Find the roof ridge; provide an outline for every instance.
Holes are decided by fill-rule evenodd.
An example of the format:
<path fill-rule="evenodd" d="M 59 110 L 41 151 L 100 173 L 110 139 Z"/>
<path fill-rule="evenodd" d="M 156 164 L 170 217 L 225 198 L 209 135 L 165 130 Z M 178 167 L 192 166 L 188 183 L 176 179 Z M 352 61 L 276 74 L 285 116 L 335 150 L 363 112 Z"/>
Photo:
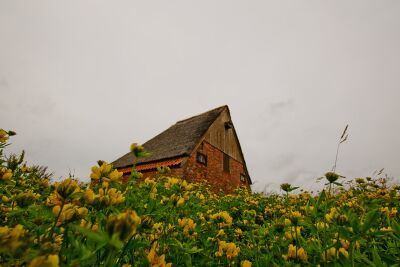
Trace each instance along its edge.
<path fill-rule="evenodd" d="M 176 124 L 184 122 L 192 119 L 197 117 L 205 115 L 205 114 L 213 112 L 219 109 L 221 109 L 221 113 L 224 108 L 228 108 L 227 104 L 222 106 L 218 107 L 196 115 L 190 117 L 182 120 L 177 121 Z"/>

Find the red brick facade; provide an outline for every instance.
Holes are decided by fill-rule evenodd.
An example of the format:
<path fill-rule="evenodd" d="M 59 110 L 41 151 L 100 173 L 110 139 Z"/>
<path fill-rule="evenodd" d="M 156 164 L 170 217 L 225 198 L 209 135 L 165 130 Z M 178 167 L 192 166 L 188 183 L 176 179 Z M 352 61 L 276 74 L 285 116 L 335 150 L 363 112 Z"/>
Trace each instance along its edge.
<path fill-rule="evenodd" d="M 175 166 L 171 167 L 171 171 L 168 176 L 180 177 L 185 179 L 190 182 L 198 182 L 207 181 L 212 187 L 214 191 L 222 190 L 225 192 L 231 192 L 241 185 L 249 187 L 249 181 L 245 176 L 243 164 L 229 156 L 229 171 L 224 171 L 224 152 L 213 146 L 204 140 L 199 146 L 198 149 L 193 151 L 191 155 L 182 162 L 180 166 Z M 150 170 L 145 170 L 141 171 L 143 175 L 139 182 L 148 177 L 156 177 L 160 175 L 155 168 Z M 206 156 L 206 164 L 200 163 L 197 159 L 198 152 Z M 130 168 L 124 168 L 124 177 L 126 181 L 129 179 Z"/>
<path fill-rule="evenodd" d="M 251 181 L 237 135 L 232 122 L 228 106 L 223 106 L 198 115 L 179 121 L 164 131 L 143 144 L 144 149 L 152 153 L 147 157 L 137 159 L 137 170 L 143 174 L 142 180 L 148 177 L 156 177 L 162 175 L 157 172 L 157 167 L 168 166 L 172 171 L 167 175 L 183 178 L 190 182 L 201 182 L 205 181 L 210 184 L 213 191 L 217 191 L 221 190 L 227 193 L 234 191 L 236 188 L 242 185 L 250 188 Z M 124 179 L 128 180 L 132 164 L 135 161 L 133 153 L 127 153 L 113 162 L 114 166 L 124 173 Z"/>
<path fill-rule="evenodd" d="M 204 180 L 211 184 L 213 189 L 217 190 L 221 189 L 226 192 L 231 192 L 240 185 L 245 185 L 249 186 L 247 178 L 242 182 L 240 177 L 245 175 L 243 164 L 229 156 L 229 172 L 225 171 L 223 165 L 224 157 L 224 153 L 220 150 L 205 141 L 203 141 L 200 145 L 197 150 L 193 151 L 184 167 L 184 176 L 188 181 L 197 182 Z M 206 165 L 198 162 L 197 157 L 198 152 L 206 155 L 207 159 Z"/>

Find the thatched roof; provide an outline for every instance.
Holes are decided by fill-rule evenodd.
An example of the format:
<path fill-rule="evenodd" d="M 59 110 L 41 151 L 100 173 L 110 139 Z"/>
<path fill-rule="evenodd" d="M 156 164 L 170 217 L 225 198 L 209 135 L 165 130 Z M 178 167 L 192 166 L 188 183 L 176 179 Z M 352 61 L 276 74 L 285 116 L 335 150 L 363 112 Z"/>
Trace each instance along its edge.
<path fill-rule="evenodd" d="M 222 106 L 217 108 L 187 119 L 179 121 L 163 132 L 143 144 L 144 148 L 153 154 L 151 156 L 139 159 L 138 164 L 162 160 L 165 159 L 185 156 L 189 156 L 193 149 L 199 142 L 213 122 L 214 122 L 224 109 L 229 108 L 226 106 Z M 119 168 L 132 165 L 134 160 L 132 153 L 128 153 L 113 162 L 114 167 Z"/>

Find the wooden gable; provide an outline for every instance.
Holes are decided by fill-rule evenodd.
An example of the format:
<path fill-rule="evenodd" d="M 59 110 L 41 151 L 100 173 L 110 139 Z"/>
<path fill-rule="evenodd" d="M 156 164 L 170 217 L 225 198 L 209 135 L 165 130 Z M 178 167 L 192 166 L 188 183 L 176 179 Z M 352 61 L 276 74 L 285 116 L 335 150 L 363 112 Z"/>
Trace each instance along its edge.
<path fill-rule="evenodd" d="M 207 131 L 205 135 L 204 140 L 206 141 L 220 150 L 234 159 L 244 164 L 244 161 L 239 141 L 236 134 L 228 109 L 225 109 L 218 117 L 213 123 Z"/>

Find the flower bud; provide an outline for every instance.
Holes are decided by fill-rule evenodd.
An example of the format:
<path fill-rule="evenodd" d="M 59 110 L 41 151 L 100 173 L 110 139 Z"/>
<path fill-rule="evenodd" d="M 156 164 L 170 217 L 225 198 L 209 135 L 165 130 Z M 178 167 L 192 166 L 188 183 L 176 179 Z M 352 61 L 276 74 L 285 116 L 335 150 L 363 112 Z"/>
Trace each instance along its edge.
<path fill-rule="evenodd" d="M 79 186 L 77 183 L 77 182 L 70 178 L 68 178 L 63 181 L 56 186 L 56 192 L 64 199 L 68 198 L 72 193 L 79 191 Z"/>
<path fill-rule="evenodd" d="M 136 213 L 136 212 L 128 209 L 128 210 L 123 213 L 117 214 L 119 215 L 109 216 L 111 217 L 107 220 L 106 227 L 106 231 L 108 232 L 109 236 L 114 236 L 112 235 L 117 234 L 120 240 L 124 241 L 125 240 L 130 236 L 136 232 L 136 230 L 137 226 L 141 223 L 141 219 L 140 218 Z"/>

